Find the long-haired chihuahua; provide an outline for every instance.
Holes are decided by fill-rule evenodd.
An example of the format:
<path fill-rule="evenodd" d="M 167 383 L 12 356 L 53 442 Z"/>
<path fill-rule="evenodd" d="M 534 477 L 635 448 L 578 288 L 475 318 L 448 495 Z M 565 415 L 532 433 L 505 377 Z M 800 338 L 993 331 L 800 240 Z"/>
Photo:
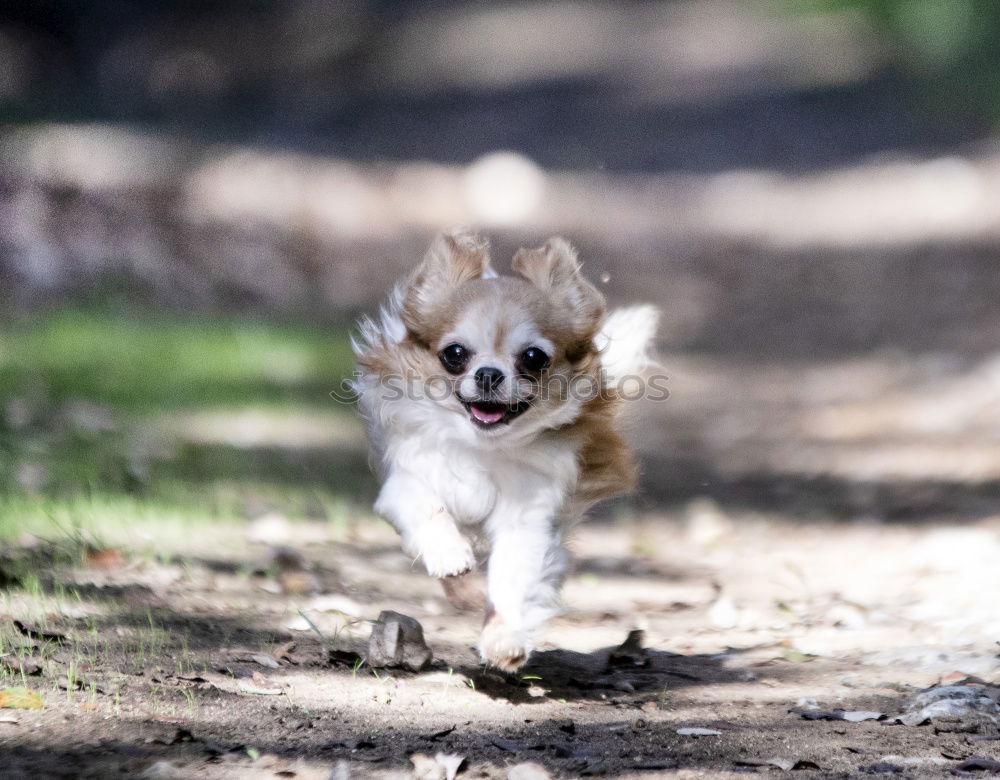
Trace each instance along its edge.
<path fill-rule="evenodd" d="M 656 328 L 657 310 L 645 305 L 607 313 L 603 295 L 582 276 L 576 253 L 564 239 L 552 238 L 542 248 L 518 251 L 512 260 L 513 275 L 499 275 L 491 268 L 487 244 L 468 231 L 456 230 L 438 235 L 419 266 L 396 287 L 376 318 L 362 318 L 354 346 L 359 371 L 355 386 L 369 431 L 375 467 L 382 483 L 375 510 L 399 531 L 405 551 L 422 560 L 430 576 L 447 579 L 471 571 L 477 563 L 468 534 L 484 535 L 489 543 L 486 618 L 478 646 L 483 661 L 508 671 L 520 668 L 531 654 L 534 630 L 559 611 L 559 591 L 569 559 L 563 545 L 564 531 L 596 501 L 634 488 L 637 472 L 634 458 L 618 431 L 622 378 L 643 371 Z"/>

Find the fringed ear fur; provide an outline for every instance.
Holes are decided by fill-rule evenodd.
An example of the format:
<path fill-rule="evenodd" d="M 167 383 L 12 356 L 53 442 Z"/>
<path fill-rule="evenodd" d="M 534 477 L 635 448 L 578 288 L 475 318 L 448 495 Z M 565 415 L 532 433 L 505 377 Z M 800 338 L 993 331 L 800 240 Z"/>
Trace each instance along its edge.
<path fill-rule="evenodd" d="M 569 313 L 569 326 L 581 345 L 591 342 L 601 323 L 605 309 L 605 298 L 594 286 L 583 277 L 575 250 L 565 239 L 553 237 L 542 247 L 534 249 L 520 249 L 513 258 L 512 265 L 514 271 L 547 294 L 556 304 Z"/>
<path fill-rule="evenodd" d="M 425 333 L 441 303 L 449 297 L 454 288 L 466 282 L 482 277 L 490 272 L 488 243 L 472 232 L 462 229 L 457 229 L 437 235 L 421 263 L 411 274 L 406 284 L 401 314 L 402 319 L 408 331 L 418 336 Z"/>

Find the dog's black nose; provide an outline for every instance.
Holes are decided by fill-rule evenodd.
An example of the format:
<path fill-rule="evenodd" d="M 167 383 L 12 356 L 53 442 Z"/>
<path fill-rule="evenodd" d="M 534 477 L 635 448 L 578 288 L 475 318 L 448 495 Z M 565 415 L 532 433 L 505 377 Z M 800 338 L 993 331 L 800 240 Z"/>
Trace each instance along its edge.
<path fill-rule="evenodd" d="M 480 392 L 484 395 L 489 395 L 501 385 L 504 379 L 504 374 L 502 370 L 494 367 L 481 367 L 475 373 L 475 380 Z"/>

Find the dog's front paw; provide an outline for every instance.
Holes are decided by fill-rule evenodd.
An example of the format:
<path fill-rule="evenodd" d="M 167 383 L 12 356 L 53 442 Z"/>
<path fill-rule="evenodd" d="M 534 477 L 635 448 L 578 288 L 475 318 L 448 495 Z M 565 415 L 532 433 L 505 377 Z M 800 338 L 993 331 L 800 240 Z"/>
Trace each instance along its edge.
<path fill-rule="evenodd" d="M 471 546 L 468 541 L 456 532 L 454 538 L 444 535 L 439 539 L 431 541 L 423 547 L 421 554 L 428 572 L 432 577 L 443 578 L 464 574 L 472 570 L 475 565 L 475 557 Z"/>
<path fill-rule="evenodd" d="M 530 651 L 521 633 L 511 630 L 498 617 L 494 616 L 489 619 L 484 627 L 480 638 L 479 649 L 483 662 L 508 672 L 516 671 L 525 664 Z"/>

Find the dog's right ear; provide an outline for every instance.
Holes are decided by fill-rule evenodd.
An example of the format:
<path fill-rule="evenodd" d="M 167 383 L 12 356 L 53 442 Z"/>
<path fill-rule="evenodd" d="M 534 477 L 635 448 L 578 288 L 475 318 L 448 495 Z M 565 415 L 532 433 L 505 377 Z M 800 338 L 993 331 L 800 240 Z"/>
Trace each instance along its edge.
<path fill-rule="evenodd" d="M 473 232 L 461 228 L 437 235 L 421 263 L 411 274 L 406 284 L 401 315 L 407 330 L 422 339 L 439 313 L 441 303 L 448 298 L 455 287 L 490 273 L 488 243 Z"/>
<path fill-rule="evenodd" d="M 590 342 L 599 327 L 605 311 L 604 297 L 582 274 L 576 251 L 565 239 L 553 237 L 542 247 L 535 249 L 519 249 L 512 261 L 513 271 L 548 294 L 564 316 L 575 337 L 585 343 Z"/>

